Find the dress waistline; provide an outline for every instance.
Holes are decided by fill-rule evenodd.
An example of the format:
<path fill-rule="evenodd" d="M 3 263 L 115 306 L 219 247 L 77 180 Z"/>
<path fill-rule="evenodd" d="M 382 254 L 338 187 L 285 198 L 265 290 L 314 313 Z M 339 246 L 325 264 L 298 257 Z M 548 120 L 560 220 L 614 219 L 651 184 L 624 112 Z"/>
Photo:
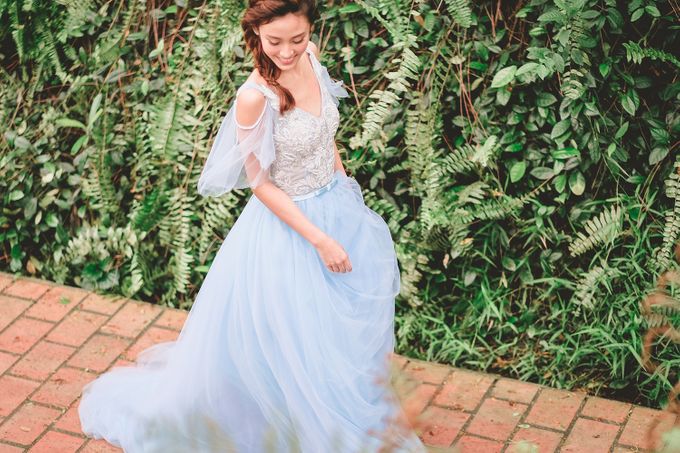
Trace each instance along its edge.
<path fill-rule="evenodd" d="M 337 183 L 338 179 L 333 177 L 329 183 L 308 193 L 289 197 L 294 201 L 298 201 L 314 197 L 319 195 L 329 190 Z"/>

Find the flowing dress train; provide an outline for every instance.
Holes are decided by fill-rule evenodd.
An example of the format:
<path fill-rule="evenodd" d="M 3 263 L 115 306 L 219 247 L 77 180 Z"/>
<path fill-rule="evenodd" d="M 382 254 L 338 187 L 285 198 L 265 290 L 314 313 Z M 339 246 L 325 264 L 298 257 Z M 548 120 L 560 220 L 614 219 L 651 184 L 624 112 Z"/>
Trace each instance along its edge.
<path fill-rule="evenodd" d="M 347 273 L 329 272 L 312 246 L 253 195 L 221 245 L 202 284 L 178 339 L 151 347 L 141 353 L 134 367 L 116 367 L 85 386 L 78 412 L 84 433 L 104 439 L 128 452 L 269 452 L 338 453 L 379 452 L 384 440 L 381 436 L 402 412 L 389 383 L 389 354 L 394 350 L 394 299 L 399 291 L 399 270 L 390 231 L 382 218 L 366 206 L 357 181 L 334 169 L 334 138 L 338 125 L 337 97 L 347 94 L 338 82 L 334 82 L 309 48 L 309 60 L 319 83 L 321 116 L 297 108 L 281 116 L 278 112 L 278 96 L 267 87 L 247 81 L 238 90 L 255 89 L 265 94 L 266 106 L 256 124 L 246 128 L 235 121 L 235 102 L 224 118 L 198 185 L 200 194 L 216 195 L 269 179 L 289 194 L 308 219 L 346 248 L 354 269 Z M 425 448 L 414 432 L 407 430 L 391 434 L 401 452 L 425 452 Z"/>

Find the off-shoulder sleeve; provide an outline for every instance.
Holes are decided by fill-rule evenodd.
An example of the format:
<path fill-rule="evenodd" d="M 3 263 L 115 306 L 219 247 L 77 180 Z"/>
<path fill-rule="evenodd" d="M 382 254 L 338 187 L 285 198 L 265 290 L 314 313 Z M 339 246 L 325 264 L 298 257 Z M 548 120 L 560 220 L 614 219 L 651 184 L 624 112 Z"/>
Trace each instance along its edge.
<path fill-rule="evenodd" d="M 349 94 L 343 86 L 343 82 L 340 80 L 333 80 L 330 76 L 326 67 L 318 61 L 315 54 L 310 51 L 314 62 L 321 80 L 329 93 L 336 106 L 338 106 L 339 102 L 338 98 L 343 97 L 349 97 Z"/>
<path fill-rule="evenodd" d="M 253 189 L 269 180 L 269 169 L 275 158 L 275 148 L 273 138 L 273 114 L 269 102 L 265 102 L 264 108 L 258 119 L 253 125 L 247 126 L 239 125 L 236 120 L 236 98 L 222 121 L 200 176 L 197 187 L 199 194 L 206 196 L 218 196 L 234 189 L 249 188 Z"/>

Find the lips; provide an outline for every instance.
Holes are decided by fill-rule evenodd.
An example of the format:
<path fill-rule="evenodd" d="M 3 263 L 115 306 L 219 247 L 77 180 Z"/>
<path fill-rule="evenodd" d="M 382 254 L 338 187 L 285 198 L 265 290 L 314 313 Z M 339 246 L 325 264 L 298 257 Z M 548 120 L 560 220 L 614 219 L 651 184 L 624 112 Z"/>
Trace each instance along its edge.
<path fill-rule="evenodd" d="M 280 58 L 279 59 L 283 64 L 287 65 L 293 63 L 294 59 L 294 58 L 289 59 L 287 60 Z"/>

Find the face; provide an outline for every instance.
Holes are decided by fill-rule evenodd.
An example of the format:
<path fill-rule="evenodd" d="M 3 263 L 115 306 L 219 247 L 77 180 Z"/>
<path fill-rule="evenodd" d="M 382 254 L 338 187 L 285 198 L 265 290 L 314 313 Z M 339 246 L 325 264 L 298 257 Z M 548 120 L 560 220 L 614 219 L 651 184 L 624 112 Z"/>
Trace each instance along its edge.
<path fill-rule="evenodd" d="M 311 26 L 305 15 L 288 13 L 287 15 L 276 18 L 271 22 L 260 26 L 258 30 L 264 53 L 283 71 L 288 70 L 296 66 L 300 58 L 304 53 L 310 37 L 311 30 Z"/>

